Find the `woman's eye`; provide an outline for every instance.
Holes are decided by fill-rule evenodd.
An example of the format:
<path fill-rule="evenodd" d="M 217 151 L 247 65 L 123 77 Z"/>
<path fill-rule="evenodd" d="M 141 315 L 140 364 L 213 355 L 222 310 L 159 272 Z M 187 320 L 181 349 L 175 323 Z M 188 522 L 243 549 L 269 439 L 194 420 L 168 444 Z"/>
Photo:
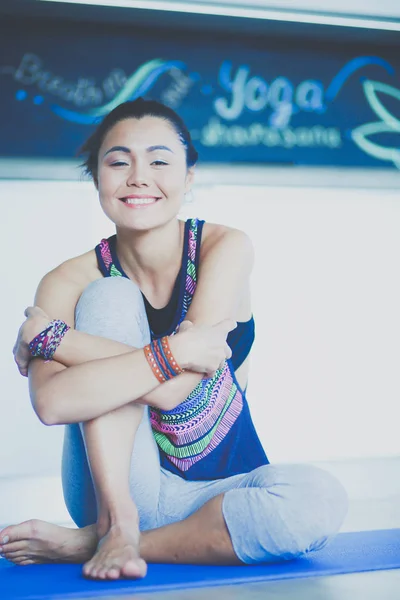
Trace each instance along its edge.
<path fill-rule="evenodd" d="M 127 163 L 122 161 L 116 161 L 112 163 L 111 162 L 111 166 L 120 166 L 127 165 Z"/>
<path fill-rule="evenodd" d="M 160 160 L 157 160 L 152 162 L 153 165 L 160 166 L 166 165 L 169 164 L 165 162 Z"/>

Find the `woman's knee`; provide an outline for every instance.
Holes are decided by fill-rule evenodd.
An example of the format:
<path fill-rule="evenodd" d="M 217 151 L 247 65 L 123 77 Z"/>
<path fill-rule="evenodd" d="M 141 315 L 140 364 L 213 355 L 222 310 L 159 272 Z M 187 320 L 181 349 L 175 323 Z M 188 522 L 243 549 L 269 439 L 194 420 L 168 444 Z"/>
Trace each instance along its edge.
<path fill-rule="evenodd" d="M 348 503 L 346 493 L 340 482 L 328 472 L 316 467 L 305 465 L 269 465 L 259 468 L 248 474 L 242 481 L 239 489 L 233 489 L 225 494 L 223 509 L 225 519 L 238 557 L 245 563 L 269 562 L 294 559 L 321 548 L 326 545 L 339 530 L 346 515 Z"/>
<path fill-rule="evenodd" d="M 286 548 L 281 548 L 288 558 L 294 558 L 322 548 L 337 534 L 344 521 L 348 508 L 348 496 L 343 486 L 338 479 L 327 471 L 316 466 L 300 465 L 275 466 L 277 472 L 274 484 L 270 485 L 270 475 L 266 475 L 266 484 L 265 489 L 268 494 L 278 494 L 283 502 L 276 501 L 275 507 L 289 536 L 283 534 L 282 539 L 290 542 Z"/>
<path fill-rule="evenodd" d="M 114 340 L 136 347 L 142 347 L 150 342 L 150 332 L 143 297 L 139 288 L 135 283 L 124 277 L 109 277 L 93 281 L 86 287 L 78 301 L 75 311 L 75 329 Z"/>

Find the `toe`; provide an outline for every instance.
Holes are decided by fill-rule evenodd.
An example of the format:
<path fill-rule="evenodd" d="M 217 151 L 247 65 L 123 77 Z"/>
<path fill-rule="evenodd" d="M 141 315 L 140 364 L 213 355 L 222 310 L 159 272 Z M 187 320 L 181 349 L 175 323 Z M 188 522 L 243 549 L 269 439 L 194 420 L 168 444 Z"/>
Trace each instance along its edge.
<path fill-rule="evenodd" d="M 5 555 L 11 552 L 21 551 L 22 550 L 26 550 L 27 545 L 25 541 L 19 541 L 17 542 L 12 542 L 8 543 L 1 548 L 0 552 L 4 554 Z"/>
<path fill-rule="evenodd" d="M 0 534 L 0 545 L 7 544 L 11 538 L 13 530 L 13 526 L 9 526 L 1 531 Z"/>
<path fill-rule="evenodd" d="M 106 571 L 103 569 L 96 569 L 93 573 L 93 577 L 95 577 L 98 579 L 105 579 L 106 577 Z"/>
<path fill-rule="evenodd" d="M 108 574 L 108 578 L 111 579 L 118 579 L 120 576 L 120 569 L 116 567 L 113 567 L 109 569 Z"/>
<path fill-rule="evenodd" d="M 30 558 L 25 555 L 21 555 L 21 556 L 13 558 L 6 559 L 13 563 L 18 565 L 21 564 L 29 559 Z"/>
<path fill-rule="evenodd" d="M 5 545 L 11 542 L 21 541 L 29 539 L 36 536 L 40 527 L 42 522 L 38 520 L 34 519 L 35 520 L 29 520 L 17 525 L 12 525 L 7 527 L 0 532 L 0 544 Z"/>
<path fill-rule="evenodd" d="M 94 560 L 91 564 L 89 564 L 87 571 L 87 576 L 93 578 L 95 578 L 99 572 L 100 570 L 98 563 Z"/>
<path fill-rule="evenodd" d="M 13 561 L 22 557 L 26 557 L 26 552 L 22 550 L 20 551 L 14 552 L 10 552 L 4 553 L 4 558 L 10 561 Z"/>
<path fill-rule="evenodd" d="M 123 576 L 131 578 L 143 578 L 146 574 L 147 570 L 147 566 L 145 562 L 141 559 L 131 560 L 126 563 L 123 568 L 122 571 Z"/>
<path fill-rule="evenodd" d="M 86 563 L 83 567 L 82 572 L 83 570 L 83 575 L 88 577 L 90 576 L 92 571 L 92 567 L 91 563 Z"/>

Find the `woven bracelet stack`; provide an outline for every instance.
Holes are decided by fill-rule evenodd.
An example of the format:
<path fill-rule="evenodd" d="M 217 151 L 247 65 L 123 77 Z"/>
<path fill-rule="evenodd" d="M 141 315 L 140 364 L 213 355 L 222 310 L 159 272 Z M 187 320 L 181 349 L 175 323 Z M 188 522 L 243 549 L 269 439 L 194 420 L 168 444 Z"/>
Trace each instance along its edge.
<path fill-rule="evenodd" d="M 29 344 L 30 353 L 34 357 L 40 357 L 48 361 L 52 360 L 54 354 L 61 342 L 63 337 L 70 328 L 63 320 L 52 320 L 46 328 L 33 339 Z"/>
<path fill-rule="evenodd" d="M 145 356 L 154 374 L 160 383 L 162 383 L 178 375 L 184 371 L 175 360 L 170 349 L 168 335 L 161 338 L 152 342 L 144 347 Z"/>

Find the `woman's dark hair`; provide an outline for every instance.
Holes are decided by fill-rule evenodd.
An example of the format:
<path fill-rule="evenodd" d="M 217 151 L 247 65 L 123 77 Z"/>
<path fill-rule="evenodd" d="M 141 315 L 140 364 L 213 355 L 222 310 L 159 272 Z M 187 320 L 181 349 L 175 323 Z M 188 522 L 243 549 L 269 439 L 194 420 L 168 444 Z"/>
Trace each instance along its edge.
<path fill-rule="evenodd" d="M 188 168 L 196 164 L 199 155 L 193 145 L 190 134 L 182 118 L 173 110 L 169 107 L 157 101 L 151 100 L 146 100 L 141 97 L 133 101 L 128 101 L 119 105 L 108 114 L 101 122 L 92 134 L 81 147 L 78 152 L 78 156 L 86 155 L 86 159 L 81 165 L 84 169 L 85 174 L 89 174 L 96 183 L 98 176 L 98 156 L 99 150 L 107 133 L 114 125 L 123 120 L 131 118 L 140 119 L 147 116 L 157 117 L 169 122 L 175 130 L 186 151 L 186 162 Z"/>

